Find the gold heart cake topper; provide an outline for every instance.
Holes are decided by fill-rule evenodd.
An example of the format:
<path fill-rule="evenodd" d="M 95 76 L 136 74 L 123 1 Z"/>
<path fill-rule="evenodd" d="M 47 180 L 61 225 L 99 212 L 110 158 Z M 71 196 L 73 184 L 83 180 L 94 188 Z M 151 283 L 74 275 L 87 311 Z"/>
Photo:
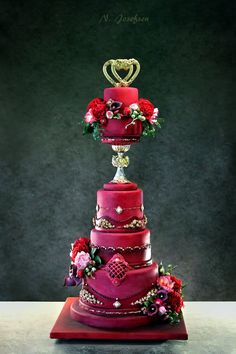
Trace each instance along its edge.
<path fill-rule="evenodd" d="M 135 59 L 111 59 L 104 63 L 103 68 L 103 72 L 108 81 L 114 86 L 129 86 L 135 79 L 138 75 L 140 71 L 140 66 L 139 62 Z M 128 71 L 127 75 L 123 78 L 116 72 L 121 70 Z M 107 70 L 110 65 L 110 69 L 112 74 L 113 74 L 114 78 L 113 78 L 109 75 Z M 114 80 L 115 77 L 117 81 Z"/>

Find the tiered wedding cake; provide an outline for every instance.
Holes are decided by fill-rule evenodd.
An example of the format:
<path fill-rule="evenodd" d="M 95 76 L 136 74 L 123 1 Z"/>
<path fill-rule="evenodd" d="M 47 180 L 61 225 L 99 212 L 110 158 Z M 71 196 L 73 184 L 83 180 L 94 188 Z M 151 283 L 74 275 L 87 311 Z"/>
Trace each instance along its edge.
<path fill-rule="evenodd" d="M 139 64 L 135 59 L 125 60 L 109 60 L 104 65 L 104 74 L 115 87 L 104 89 L 104 99 L 96 98 L 89 103 L 85 119 L 84 132 L 92 133 L 95 138 L 112 145 L 113 150 L 117 152 L 117 156 L 113 156 L 112 163 L 117 169 L 114 179 L 97 192 L 96 214 L 93 220 L 94 227 L 91 232 L 90 239 L 80 238 L 73 243 L 71 251 L 71 263 L 69 275 L 65 280 L 65 285 L 77 285 L 83 282 L 79 297 L 71 306 L 71 315 L 73 319 L 92 326 L 108 328 L 125 328 L 141 326 L 157 320 L 168 320 L 173 322 L 181 318 L 182 296 L 182 285 L 180 280 L 171 275 L 171 265 L 165 270 L 162 264 L 158 265 L 152 261 L 150 237 L 150 232 L 147 226 L 143 198 L 143 192 L 135 183 L 128 181 L 124 173 L 124 167 L 128 167 L 129 161 L 128 157 L 123 154 L 129 150 L 131 144 L 139 141 L 141 135 L 153 135 L 156 128 L 160 128 L 160 118 L 158 118 L 158 109 L 153 106 L 151 102 L 145 99 L 139 99 L 138 90 L 127 86 L 132 82 L 139 72 Z M 122 69 L 129 72 L 122 80 L 117 71 Z M 119 83 L 114 81 L 108 73 L 108 65 L 111 65 L 111 71 Z"/>

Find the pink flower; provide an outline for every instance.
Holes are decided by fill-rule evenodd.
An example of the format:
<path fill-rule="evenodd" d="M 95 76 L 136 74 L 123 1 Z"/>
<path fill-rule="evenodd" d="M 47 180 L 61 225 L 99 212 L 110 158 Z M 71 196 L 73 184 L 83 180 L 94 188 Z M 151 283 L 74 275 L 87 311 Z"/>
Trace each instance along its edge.
<path fill-rule="evenodd" d="M 160 315 L 164 315 L 166 312 L 166 308 L 164 306 L 160 306 L 159 309 L 159 313 Z"/>
<path fill-rule="evenodd" d="M 152 116 L 148 119 L 151 124 L 153 124 L 157 122 L 157 119 L 156 119 L 159 113 L 159 112 L 158 108 L 154 108 L 154 110 Z"/>
<path fill-rule="evenodd" d="M 158 298 L 154 301 L 157 305 L 161 306 L 162 304 L 162 300 Z"/>
<path fill-rule="evenodd" d="M 166 291 L 171 292 L 173 291 L 174 283 L 171 279 L 171 276 L 160 276 L 158 280 L 158 282 L 160 286 L 161 287 L 166 290 Z"/>
<path fill-rule="evenodd" d="M 113 115 L 114 115 L 112 111 L 108 111 L 106 112 L 106 116 L 108 119 L 112 119 Z"/>
<path fill-rule="evenodd" d="M 92 110 L 91 108 L 90 108 L 85 115 L 85 122 L 91 124 L 97 120 L 95 116 L 93 115 Z"/>
<path fill-rule="evenodd" d="M 79 252 L 78 252 L 75 258 L 74 263 L 77 267 L 77 270 L 81 270 L 85 269 L 90 262 L 91 261 L 91 257 L 90 257 L 89 253 L 87 253 L 83 251 Z"/>
<path fill-rule="evenodd" d="M 129 107 L 131 108 L 129 109 L 135 110 L 139 110 L 139 105 L 136 103 L 131 104 Z"/>

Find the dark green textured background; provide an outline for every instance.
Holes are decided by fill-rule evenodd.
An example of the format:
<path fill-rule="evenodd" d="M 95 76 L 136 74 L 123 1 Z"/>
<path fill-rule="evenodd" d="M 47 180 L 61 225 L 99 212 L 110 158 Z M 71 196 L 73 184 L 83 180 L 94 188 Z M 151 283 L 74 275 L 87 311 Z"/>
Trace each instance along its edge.
<path fill-rule="evenodd" d="M 146 212 L 152 234 L 153 258 L 178 265 L 177 273 L 187 283 L 186 300 L 236 300 L 234 221 L 234 196 L 233 179 L 235 166 L 233 162 L 233 144 L 235 140 L 235 109 L 233 61 L 235 9 L 232 1 L 163 1 L 96 2 L 88 1 L 0 1 L 0 136 L 1 170 L 0 174 L 1 206 L 0 300 L 61 300 L 77 291 L 62 288 L 63 278 L 69 264 L 69 248 L 76 235 L 89 235 L 96 204 L 96 190 L 113 176 L 114 170 L 110 163 L 112 154 L 110 147 L 93 141 L 90 137 L 83 137 L 79 123 L 84 114 L 88 101 L 97 96 L 101 96 L 107 84 L 101 70 L 103 63 L 110 58 L 137 58 L 141 64 L 141 72 L 134 85 L 140 89 L 140 96 L 149 98 L 160 108 L 161 116 L 165 117 L 165 126 L 157 139 L 144 140 L 132 148 L 129 155 L 131 163 L 127 173 L 144 191 Z M 115 18 L 119 15 L 149 17 L 146 23 L 116 23 Z M 104 14 L 109 14 L 110 22 L 99 21 Z"/>

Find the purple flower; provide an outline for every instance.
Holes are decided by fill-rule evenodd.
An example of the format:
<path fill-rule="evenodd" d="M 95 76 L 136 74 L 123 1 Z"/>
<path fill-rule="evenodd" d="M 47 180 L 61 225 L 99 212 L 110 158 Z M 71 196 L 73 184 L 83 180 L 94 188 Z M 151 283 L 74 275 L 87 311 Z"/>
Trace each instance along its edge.
<path fill-rule="evenodd" d="M 155 304 L 154 303 L 150 305 L 147 310 L 147 315 L 150 316 L 155 316 L 158 312 L 159 307 Z"/>
<path fill-rule="evenodd" d="M 111 111 L 115 111 L 120 109 L 122 105 L 122 102 L 116 101 L 111 100 L 113 99 L 109 99 L 107 103 Z"/>
<path fill-rule="evenodd" d="M 83 280 L 77 277 L 72 276 L 68 276 L 64 278 L 64 286 L 68 287 L 71 286 L 76 286 L 80 285 L 80 284 L 82 281 Z"/>
<path fill-rule="evenodd" d="M 82 278 L 75 277 L 74 279 L 76 283 L 76 286 L 79 286 L 81 284 L 82 280 Z"/>
<path fill-rule="evenodd" d="M 75 280 L 74 277 L 72 277 L 68 276 L 64 278 L 64 286 L 68 286 L 67 287 L 71 286 L 75 286 L 77 285 Z"/>
<path fill-rule="evenodd" d="M 168 292 L 165 290 L 159 290 L 157 294 L 158 294 L 158 298 L 162 300 L 163 301 L 167 300 L 168 296 Z"/>
<path fill-rule="evenodd" d="M 76 265 L 72 264 L 71 263 L 69 270 L 69 276 L 71 276 L 69 277 L 76 276 L 77 269 Z"/>

